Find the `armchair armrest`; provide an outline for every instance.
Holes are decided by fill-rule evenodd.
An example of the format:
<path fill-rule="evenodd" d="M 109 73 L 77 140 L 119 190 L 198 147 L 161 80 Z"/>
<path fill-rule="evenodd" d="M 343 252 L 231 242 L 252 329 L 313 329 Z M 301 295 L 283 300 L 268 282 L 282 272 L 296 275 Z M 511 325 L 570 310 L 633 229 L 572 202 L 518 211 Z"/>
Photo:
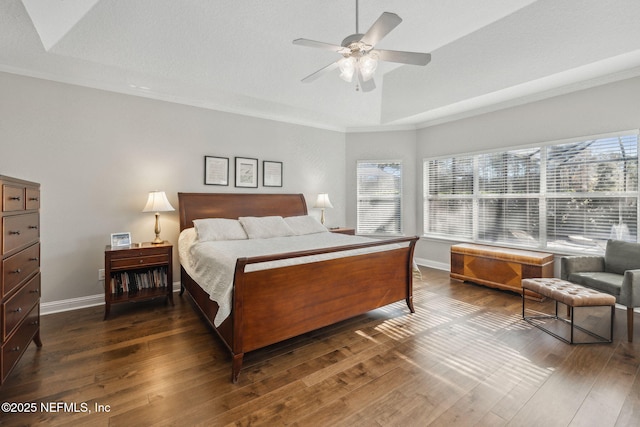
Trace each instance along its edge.
<path fill-rule="evenodd" d="M 604 272 L 604 256 L 568 256 L 561 258 L 561 279 L 568 280 L 568 278 L 572 273 L 583 272 Z"/>
<path fill-rule="evenodd" d="M 636 307 L 640 306 L 640 268 L 635 270 L 629 270 L 625 271 L 624 277 L 619 297 L 617 302 L 628 307 Z"/>

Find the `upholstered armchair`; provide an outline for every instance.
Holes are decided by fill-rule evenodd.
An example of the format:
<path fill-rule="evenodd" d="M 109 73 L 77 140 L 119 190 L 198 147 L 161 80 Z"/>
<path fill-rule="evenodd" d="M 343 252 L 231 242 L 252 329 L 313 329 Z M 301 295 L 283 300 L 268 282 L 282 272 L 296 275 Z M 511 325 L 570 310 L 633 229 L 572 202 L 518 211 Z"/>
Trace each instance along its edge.
<path fill-rule="evenodd" d="M 569 256 L 561 258 L 561 279 L 566 280 L 616 296 L 616 302 L 627 307 L 627 323 L 628 341 L 632 343 L 633 335 L 634 307 L 640 307 L 640 244 L 616 240 L 608 240 L 604 256 Z"/>

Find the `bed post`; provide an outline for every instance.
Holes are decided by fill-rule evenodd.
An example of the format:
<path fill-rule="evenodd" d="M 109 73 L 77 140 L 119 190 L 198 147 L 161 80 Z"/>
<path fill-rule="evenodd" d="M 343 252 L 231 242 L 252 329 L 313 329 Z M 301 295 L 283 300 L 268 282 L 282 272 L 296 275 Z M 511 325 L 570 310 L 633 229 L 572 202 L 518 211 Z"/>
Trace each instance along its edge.
<path fill-rule="evenodd" d="M 232 357 L 232 381 L 234 384 L 238 382 L 238 378 L 242 367 L 244 353 L 236 354 L 234 353 Z"/>
<path fill-rule="evenodd" d="M 244 321 L 243 314 L 244 296 L 243 292 L 244 278 L 244 271 L 248 258 L 244 257 L 237 259 L 234 275 L 233 306 L 232 317 L 233 315 L 233 343 L 231 347 L 232 351 L 232 382 L 237 383 L 242 366 L 244 353 L 243 344 L 243 337 Z"/>
<path fill-rule="evenodd" d="M 415 313 L 413 302 L 413 297 L 412 293 L 413 287 L 413 269 L 414 249 L 418 239 L 417 235 L 413 240 L 410 241 L 409 246 L 407 265 L 407 272 L 408 276 L 407 285 L 407 295 L 406 302 L 409 309 L 411 313 Z"/>

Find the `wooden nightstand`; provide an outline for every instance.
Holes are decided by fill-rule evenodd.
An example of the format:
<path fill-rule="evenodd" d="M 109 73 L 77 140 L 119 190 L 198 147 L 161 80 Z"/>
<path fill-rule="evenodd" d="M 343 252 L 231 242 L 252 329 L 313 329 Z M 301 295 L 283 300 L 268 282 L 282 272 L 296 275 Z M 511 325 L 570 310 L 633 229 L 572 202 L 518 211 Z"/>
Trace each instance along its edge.
<path fill-rule="evenodd" d="M 172 263 L 172 245 L 166 241 L 161 244 L 144 243 L 121 248 L 113 248 L 107 244 L 105 251 L 105 311 L 104 320 L 108 316 L 112 304 L 148 299 L 164 296 L 173 306 Z"/>
<path fill-rule="evenodd" d="M 349 235 L 355 235 L 355 229 L 351 228 L 342 227 L 339 227 L 335 228 L 331 228 L 328 230 L 334 233 L 337 233 Z"/>

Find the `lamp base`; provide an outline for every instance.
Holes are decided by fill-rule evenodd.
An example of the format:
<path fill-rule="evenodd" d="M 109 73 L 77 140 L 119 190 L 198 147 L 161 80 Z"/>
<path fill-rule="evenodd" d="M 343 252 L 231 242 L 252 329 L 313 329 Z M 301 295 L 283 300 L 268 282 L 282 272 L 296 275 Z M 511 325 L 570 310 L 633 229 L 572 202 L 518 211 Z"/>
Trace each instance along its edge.
<path fill-rule="evenodd" d="M 155 214 L 155 226 L 154 231 L 156 236 L 154 240 L 150 243 L 155 244 L 161 244 L 165 242 L 159 237 L 160 235 L 161 230 L 159 222 L 159 214 L 157 211 Z"/>

